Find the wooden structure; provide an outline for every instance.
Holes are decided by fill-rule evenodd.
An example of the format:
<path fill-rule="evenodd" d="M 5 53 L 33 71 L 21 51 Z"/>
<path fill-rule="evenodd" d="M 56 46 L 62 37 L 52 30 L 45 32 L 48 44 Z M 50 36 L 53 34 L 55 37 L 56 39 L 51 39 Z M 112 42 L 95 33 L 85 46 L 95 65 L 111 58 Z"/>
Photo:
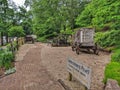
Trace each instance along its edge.
<path fill-rule="evenodd" d="M 34 39 L 31 35 L 27 35 L 25 38 L 25 42 L 29 42 L 34 43 Z"/>
<path fill-rule="evenodd" d="M 94 36 L 95 30 L 92 28 L 82 28 L 76 32 L 73 37 L 72 48 L 73 51 L 76 51 L 77 54 L 79 54 L 81 47 L 83 50 L 83 48 L 88 50 L 89 52 L 90 50 L 91 49 L 92 49 L 94 53 L 94 54 L 98 54 L 98 49 L 97 44 L 94 43 Z"/>

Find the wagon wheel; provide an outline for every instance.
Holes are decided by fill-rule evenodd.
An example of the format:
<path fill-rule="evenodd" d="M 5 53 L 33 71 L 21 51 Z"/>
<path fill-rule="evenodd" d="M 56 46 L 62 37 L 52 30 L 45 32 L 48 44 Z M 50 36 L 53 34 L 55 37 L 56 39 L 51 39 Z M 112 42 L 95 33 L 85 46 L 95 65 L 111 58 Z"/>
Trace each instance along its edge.
<path fill-rule="evenodd" d="M 72 47 L 72 51 L 75 51 L 75 47 L 73 45 Z"/>
<path fill-rule="evenodd" d="M 33 45 L 34 44 L 34 40 L 32 40 Z"/>
<path fill-rule="evenodd" d="M 99 49 L 97 45 L 96 49 L 96 53 L 94 54 L 99 55 Z"/>
<path fill-rule="evenodd" d="M 76 43 L 72 43 L 71 47 L 72 45 L 72 51 L 75 51 L 77 46 Z"/>
<path fill-rule="evenodd" d="M 87 51 L 90 52 L 90 50 L 91 49 L 87 48 Z"/>
<path fill-rule="evenodd" d="M 94 54 L 98 55 L 99 53 L 98 45 L 95 43 L 94 50 L 93 48 Z"/>

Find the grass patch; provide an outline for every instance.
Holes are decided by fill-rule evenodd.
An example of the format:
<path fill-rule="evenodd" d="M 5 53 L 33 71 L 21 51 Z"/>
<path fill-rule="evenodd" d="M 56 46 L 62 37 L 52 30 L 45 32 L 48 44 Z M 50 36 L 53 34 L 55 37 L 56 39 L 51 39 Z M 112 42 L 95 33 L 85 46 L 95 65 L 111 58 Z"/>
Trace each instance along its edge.
<path fill-rule="evenodd" d="M 106 84 L 107 80 L 108 79 L 113 79 L 117 80 L 119 85 L 120 85 L 120 63 L 116 62 L 113 62 L 109 63 L 106 67 L 105 72 L 105 76 L 104 81 Z"/>
<path fill-rule="evenodd" d="M 112 56 L 111 57 L 112 61 L 119 62 L 120 64 L 120 47 L 118 47 L 114 49 L 113 52 Z"/>

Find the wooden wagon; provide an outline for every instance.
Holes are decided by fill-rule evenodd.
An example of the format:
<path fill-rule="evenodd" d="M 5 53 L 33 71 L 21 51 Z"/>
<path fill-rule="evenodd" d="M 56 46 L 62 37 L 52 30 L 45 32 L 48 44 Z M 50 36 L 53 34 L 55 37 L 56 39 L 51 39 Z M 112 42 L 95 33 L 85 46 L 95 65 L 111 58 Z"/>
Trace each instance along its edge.
<path fill-rule="evenodd" d="M 29 42 L 34 43 L 34 37 L 33 39 L 32 35 L 27 35 L 25 38 L 25 42 Z"/>
<path fill-rule="evenodd" d="M 94 53 L 94 54 L 98 54 L 98 50 L 99 52 L 97 44 L 94 42 L 94 36 L 95 30 L 92 28 L 82 28 L 76 32 L 73 37 L 72 48 L 73 51 L 77 51 L 76 52 L 78 55 L 80 51 L 80 49 L 86 49 L 89 53 L 91 49 Z"/>

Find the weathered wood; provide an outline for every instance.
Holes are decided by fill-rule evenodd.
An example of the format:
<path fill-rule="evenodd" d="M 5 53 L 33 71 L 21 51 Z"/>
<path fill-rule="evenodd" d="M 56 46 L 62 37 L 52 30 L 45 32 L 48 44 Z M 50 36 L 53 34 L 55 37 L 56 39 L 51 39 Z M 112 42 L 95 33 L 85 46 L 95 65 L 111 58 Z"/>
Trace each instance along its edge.
<path fill-rule="evenodd" d="M 58 82 L 63 86 L 65 90 L 71 90 L 68 86 L 64 84 L 64 82 L 60 79 L 58 79 Z"/>
<path fill-rule="evenodd" d="M 86 49 L 87 49 L 89 52 L 91 48 L 93 50 L 94 54 L 98 55 L 99 49 L 97 45 L 94 41 L 94 36 L 95 30 L 92 28 L 82 28 L 76 32 L 75 35 L 73 35 L 72 49 L 74 51 L 75 48 L 77 54 L 79 54 L 79 52 L 81 48 Z"/>
<path fill-rule="evenodd" d="M 104 52 L 111 53 L 111 50 L 103 49 L 104 48 L 99 48 L 99 50 Z"/>
<path fill-rule="evenodd" d="M 34 39 L 31 35 L 27 35 L 25 38 L 25 42 L 29 42 L 29 41 L 33 43 L 34 43 Z"/>
<path fill-rule="evenodd" d="M 75 40 L 74 38 L 75 42 L 80 43 L 85 46 L 87 45 L 88 46 L 94 46 L 94 29 L 92 28 L 81 28 L 81 29 L 77 31 L 75 35 Z"/>
<path fill-rule="evenodd" d="M 70 72 L 68 75 L 68 80 L 71 81 L 72 81 L 72 74 Z"/>

